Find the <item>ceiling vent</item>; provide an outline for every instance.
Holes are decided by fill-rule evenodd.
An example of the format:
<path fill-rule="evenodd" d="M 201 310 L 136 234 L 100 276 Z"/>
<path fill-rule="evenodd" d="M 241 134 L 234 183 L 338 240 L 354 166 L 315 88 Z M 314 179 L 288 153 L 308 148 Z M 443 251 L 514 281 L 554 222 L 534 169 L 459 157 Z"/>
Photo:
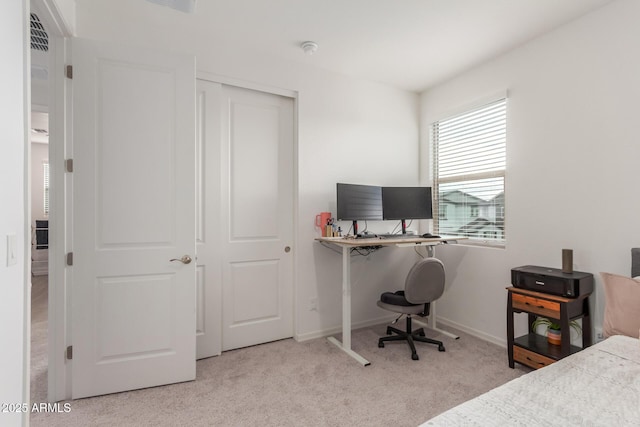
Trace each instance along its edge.
<path fill-rule="evenodd" d="M 47 52 L 49 48 L 48 45 L 48 35 L 42 23 L 37 15 L 31 12 L 30 17 L 30 27 L 31 49 L 40 51 Z"/>

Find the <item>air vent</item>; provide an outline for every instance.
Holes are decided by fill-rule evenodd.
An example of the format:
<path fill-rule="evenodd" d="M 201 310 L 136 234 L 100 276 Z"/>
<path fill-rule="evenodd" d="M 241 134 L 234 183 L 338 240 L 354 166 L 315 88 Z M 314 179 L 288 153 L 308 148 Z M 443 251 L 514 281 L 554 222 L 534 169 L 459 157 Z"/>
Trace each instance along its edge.
<path fill-rule="evenodd" d="M 48 35 L 42 23 L 37 15 L 31 12 L 30 17 L 30 26 L 31 48 L 35 50 L 47 52 L 48 50 Z"/>

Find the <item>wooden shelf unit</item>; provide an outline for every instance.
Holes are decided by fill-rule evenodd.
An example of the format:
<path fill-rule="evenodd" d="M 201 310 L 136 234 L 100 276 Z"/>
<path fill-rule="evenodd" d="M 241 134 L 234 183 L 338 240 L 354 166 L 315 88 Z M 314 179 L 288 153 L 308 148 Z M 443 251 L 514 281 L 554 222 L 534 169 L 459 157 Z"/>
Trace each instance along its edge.
<path fill-rule="evenodd" d="M 569 298 L 513 287 L 508 287 L 507 322 L 507 332 L 509 365 L 512 369 L 517 362 L 536 369 L 550 364 L 591 345 L 591 324 L 589 304 L 589 294 L 582 295 L 576 298 Z M 532 327 L 532 323 L 538 317 L 544 317 L 558 321 L 563 331 L 561 345 L 555 345 L 549 344 L 546 337 L 536 334 Z M 514 337 L 514 313 L 528 313 L 528 334 L 518 337 Z M 582 318 L 582 348 L 570 344 L 570 321 Z"/>

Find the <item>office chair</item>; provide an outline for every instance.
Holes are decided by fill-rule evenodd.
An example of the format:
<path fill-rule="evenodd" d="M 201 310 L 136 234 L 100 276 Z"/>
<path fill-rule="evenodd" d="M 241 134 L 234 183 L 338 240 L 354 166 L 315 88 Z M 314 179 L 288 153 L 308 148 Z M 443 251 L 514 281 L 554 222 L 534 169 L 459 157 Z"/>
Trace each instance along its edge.
<path fill-rule="evenodd" d="M 446 351 L 442 342 L 425 337 L 425 333 L 423 327 L 412 332 L 412 314 L 424 317 L 429 315 L 431 301 L 435 301 L 443 294 L 445 282 L 445 274 L 444 267 L 441 261 L 435 258 L 426 258 L 419 261 L 412 267 L 407 276 L 404 290 L 383 293 L 377 305 L 386 310 L 406 315 L 406 332 L 389 326 L 386 332 L 388 336 L 379 338 L 378 347 L 383 348 L 386 341 L 407 341 L 411 349 L 413 361 L 419 359 L 415 348 L 414 341 L 436 344 L 441 352 Z"/>

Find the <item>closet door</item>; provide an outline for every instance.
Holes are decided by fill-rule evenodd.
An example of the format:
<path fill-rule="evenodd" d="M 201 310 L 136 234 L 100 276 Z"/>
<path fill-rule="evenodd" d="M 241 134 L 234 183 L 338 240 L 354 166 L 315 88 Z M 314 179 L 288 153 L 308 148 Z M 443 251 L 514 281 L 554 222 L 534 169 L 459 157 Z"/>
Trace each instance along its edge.
<path fill-rule="evenodd" d="M 293 98 L 229 86 L 222 86 L 222 200 L 222 229 L 223 319 L 223 351 L 293 336 L 293 265 L 294 121 Z"/>

